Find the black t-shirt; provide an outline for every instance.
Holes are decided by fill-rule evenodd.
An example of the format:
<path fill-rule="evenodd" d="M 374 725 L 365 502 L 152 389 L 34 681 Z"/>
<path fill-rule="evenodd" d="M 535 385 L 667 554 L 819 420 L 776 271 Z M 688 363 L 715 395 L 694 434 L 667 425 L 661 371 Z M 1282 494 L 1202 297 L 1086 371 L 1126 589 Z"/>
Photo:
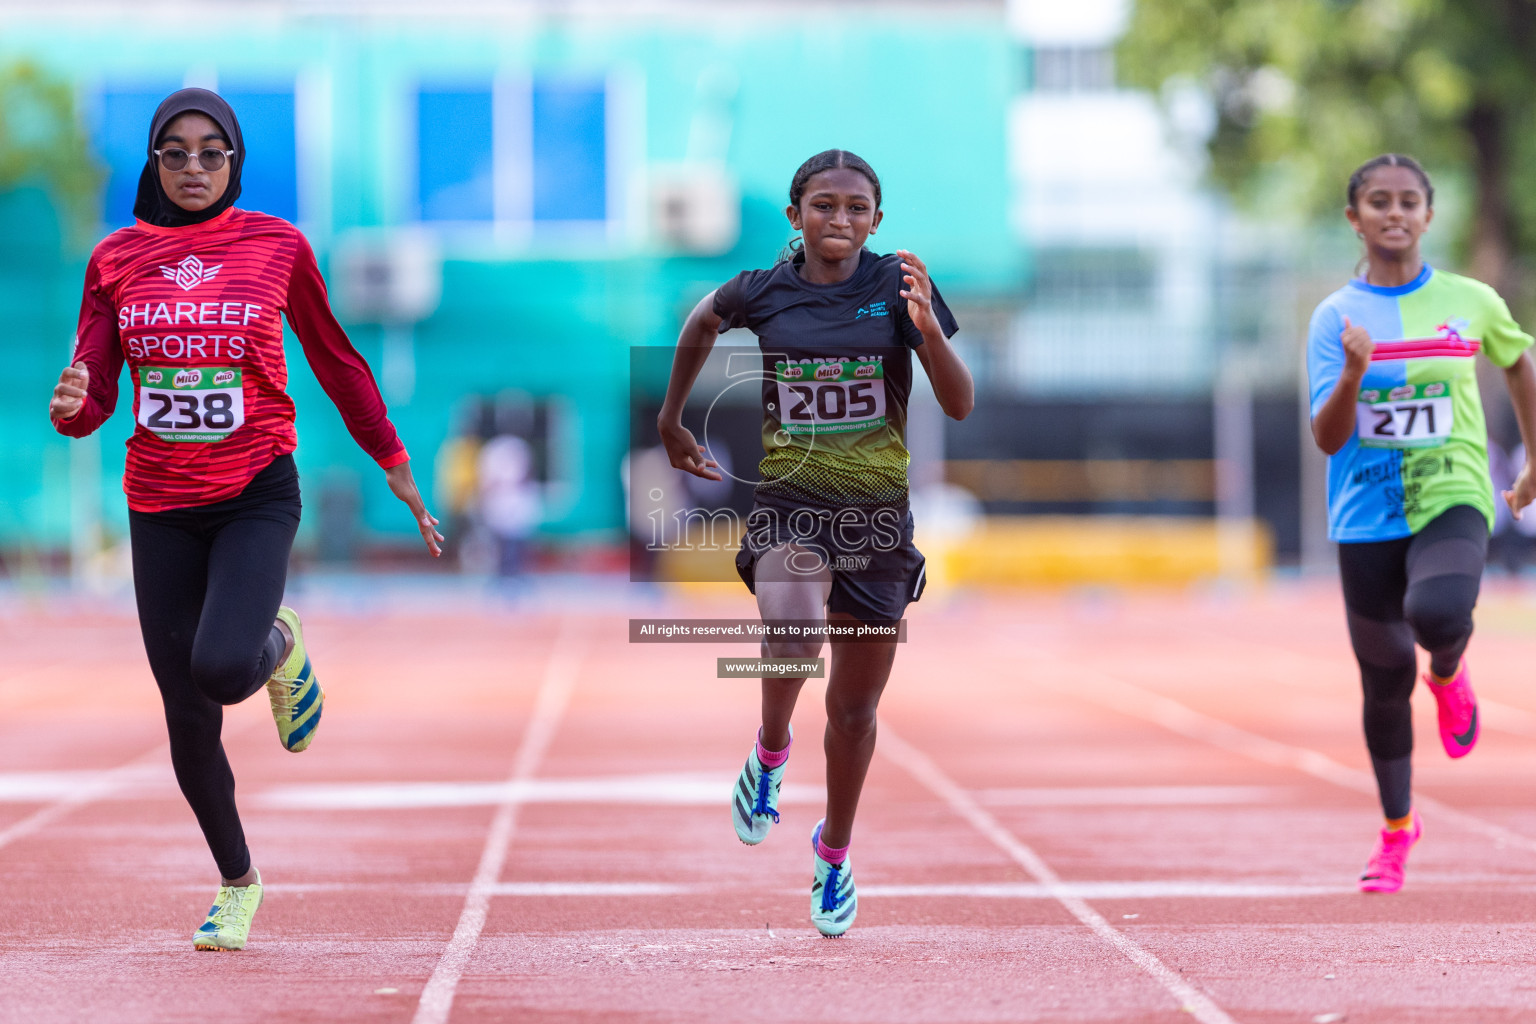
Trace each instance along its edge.
<path fill-rule="evenodd" d="M 825 508 L 903 506 L 908 496 L 905 423 L 912 378 L 911 349 L 923 344 L 923 337 L 908 315 L 900 257 L 865 251 L 853 276 L 835 284 L 810 284 L 799 275 L 803 254 L 769 269 L 743 272 L 716 290 L 713 309 L 722 318 L 721 331 L 744 326 L 757 335 L 763 355 L 764 457 L 760 464 L 757 500 L 783 506 Z M 932 292 L 934 313 L 947 338 L 959 328 L 935 285 Z"/>

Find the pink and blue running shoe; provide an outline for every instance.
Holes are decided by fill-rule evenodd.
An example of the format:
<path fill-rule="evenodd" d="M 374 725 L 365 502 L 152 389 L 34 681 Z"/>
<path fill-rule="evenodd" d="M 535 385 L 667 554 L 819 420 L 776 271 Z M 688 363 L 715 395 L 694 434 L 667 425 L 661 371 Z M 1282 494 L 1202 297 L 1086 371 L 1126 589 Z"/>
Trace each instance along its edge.
<path fill-rule="evenodd" d="M 737 837 L 746 845 L 756 845 L 763 842 L 772 826 L 780 820 L 777 805 L 786 763 L 772 768 L 765 767 L 759 759 L 755 743 L 732 791 L 732 818 Z"/>
<path fill-rule="evenodd" d="M 1426 674 L 1425 681 L 1437 704 L 1439 733 L 1445 750 L 1451 758 L 1465 757 L 1474 748 L 1481 733 L 1477 702 L 1471 687 L 1467 661 L 1463 658 L 1453 679 L 1445 684 L 1436 683 L 1432 675 Z"/>
<path fill-rule="evenodd" d="M 1422 836 L 1422 821 L 1415 810 L 1411 829 L 1401 830 L 1382 829 L 1366 869 L 1360 877 L 1358 885 L 1361 892 L 1391 893 L 1399 891 L 1403 887 L 1407 860 L 1411 849 Z"/>
<path fill-rule="evenodd" d="M 852 876 L 851 856 L 844 859 L 841 864 L 831 864 L 820 856 L 818 844 L 825 821 L 817 822 L 812 837 L 814 877 L 811 893 L 811 921 L 822 935 L 828 937 L 840 937 L 853 925 L 857 912 L 857 895 Z"/>

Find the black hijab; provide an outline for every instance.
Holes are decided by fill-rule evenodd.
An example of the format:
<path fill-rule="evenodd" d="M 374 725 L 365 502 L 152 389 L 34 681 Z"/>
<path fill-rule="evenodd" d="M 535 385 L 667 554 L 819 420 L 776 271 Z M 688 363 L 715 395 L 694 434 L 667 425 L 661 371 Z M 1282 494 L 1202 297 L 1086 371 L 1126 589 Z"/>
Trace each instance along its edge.
<path fill-rule="evenodd" d="M 158 226 L 182 226 L 199 223 L 212 219 L 234 204 L 241 193 L 240 179 L 245 153 L 239 123 L 231 107 L 215 93 L 201 88 L 186 88 L 171 94 L 157 107 L 150 129 L 146 164 L 141 174 L 133 212 L 137 219 Z M 205 209 L 198 211 L 185 210 L 170 199 L 161 185 L 157 160 L 153 151 L 171 122 L 187 112 L 203 113 L 217 124 L 235 152 L 229 163 L 229 176 L 226 191 Z M 189 143 L 188 148 L 195 152 L 197 145 Z"/>

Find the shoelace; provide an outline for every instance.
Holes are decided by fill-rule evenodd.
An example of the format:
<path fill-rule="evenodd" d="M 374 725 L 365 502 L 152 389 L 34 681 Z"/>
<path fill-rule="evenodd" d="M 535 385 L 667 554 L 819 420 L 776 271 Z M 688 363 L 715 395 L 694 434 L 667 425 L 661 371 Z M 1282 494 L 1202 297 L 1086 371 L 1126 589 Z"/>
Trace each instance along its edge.
<path fill-rule="evenodd" d="M 232 924 L 237 923 L 244 910 L 244 901 L 251 887 L 227 887 L 221 887 L 218 897 L 218 910 L 209 918 L 221 929 Z"/>
<path fill-rule="evenodd" d="M 845 867 L 841 864 L 831 865 L 826 879 L 823 885 L 820 912 L 827 913 L 836 911 L 847 898 L 837 895 L 840 881 L 840 876 Z"/>
<path fill-rule="evenodd" d="M 298 680 L 290 681 L 284 681 L 277 689 L 277 693 L 269 689 L 269 697 L 273 713 L 292 717 L 297 703 L 297 697 L 300 687 Z"/>
<path fill-rule="evenodd" d="M 770 815 L 775 823 L 779 823 L 780 815 L 776 810 L 768 806 L 768 800 L 771 781 L 769 769 L 765 769 L 759 775 L 756 800 L 752 810 L 753 815 Z"/>

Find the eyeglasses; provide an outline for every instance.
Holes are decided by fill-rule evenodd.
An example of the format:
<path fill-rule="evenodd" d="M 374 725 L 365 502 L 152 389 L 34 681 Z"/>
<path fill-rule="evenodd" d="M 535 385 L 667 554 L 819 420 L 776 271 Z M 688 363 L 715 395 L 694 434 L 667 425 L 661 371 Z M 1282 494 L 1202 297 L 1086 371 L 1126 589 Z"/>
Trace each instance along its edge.
<path fill-rule="evenodd" d="M 227 158 L 232 158 L 235 154 L 236 150 L 223 150 L 213 147 L 205 148 L 192 155 L 185 149 L 174 147 L 153 150 L 162 167 L 170 171 L 179 171 L 186 168 L 190 159 L 195 158 L 203 171 L 216 172 L 224 166 Z"/>

